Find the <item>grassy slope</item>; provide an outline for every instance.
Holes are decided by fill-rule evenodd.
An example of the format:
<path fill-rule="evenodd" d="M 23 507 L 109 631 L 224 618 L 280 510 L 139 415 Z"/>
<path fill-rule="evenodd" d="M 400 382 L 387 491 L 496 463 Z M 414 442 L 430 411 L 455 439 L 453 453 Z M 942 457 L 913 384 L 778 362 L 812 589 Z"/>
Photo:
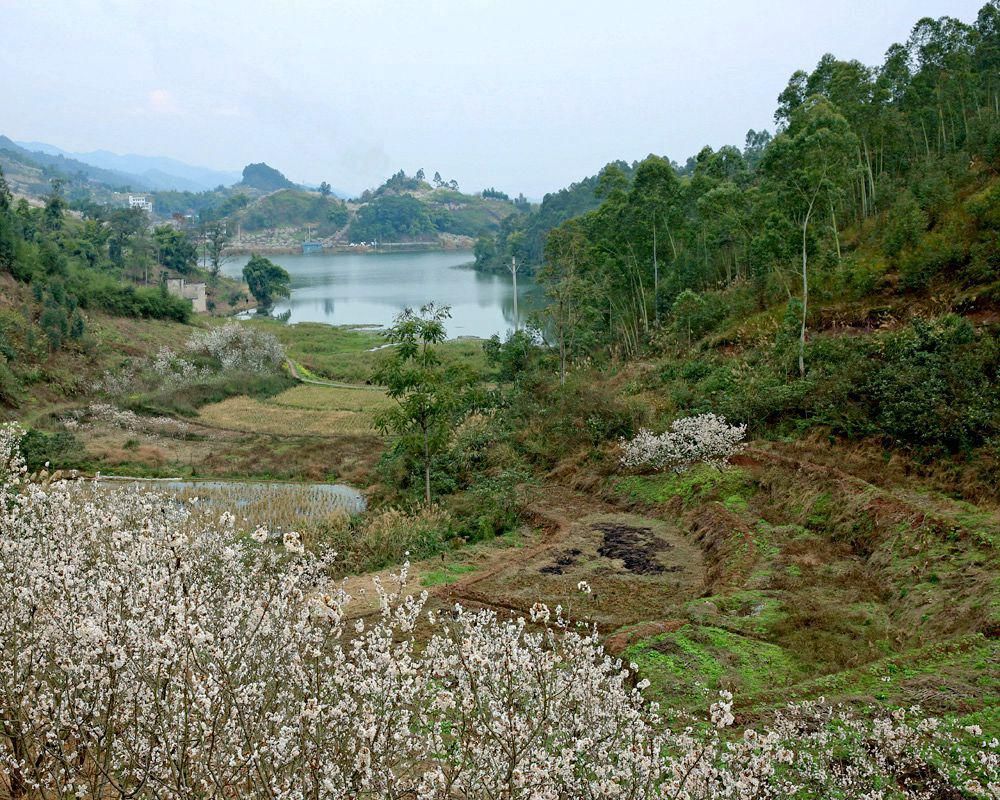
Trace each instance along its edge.
<path fill-rule="evenodd" d="M 632 642 L 625 654 L 644 668 L 662 698 L 685 705 L 701 705 L 704 691 L 726 686 L 737 691 L 746 710 L 784 703 L 790 698 L 819 696 L 899 703 L 919 702 L 937 712 L 970 717 L 996 732 L 1000 666 L 1000 564 L 996 550 L 1000 537 L 1000 514 L 995 507 L 977 507 L 928 492 L 915 481 L 875 485 L 837 468 L 818 465 L 776 442 L 749 451 L 736 468 L 723 474 L 706 468 L 683 475 L 633 476 L 609 480 L 608 493 L 653 515 L 677 519 L 707 555 L 706 582 L 701 596 L 665 613 L 677 619 L 677 629 Z"/>
<path fill-rule="evenodd" d="M 387 344 L 378 327 L 332 326 L 320 323 L 301 323 L 286 325 L 270 319 L 253 319 L 250 323 L 271 332 L 280 339 L 289 357 L 302 367 L 304 376 L 353 384 L 365 384 L 379 356 L 378 349 Z M 443 359 L 467 365 L 470 369 L 483 370 L 485 365 L 480 341 L 475 339 L 452 339 L 442 346 Z"/>
<path fill-rule="evenodd" d="M 296 385 L 287 375 L 267 382 L 239 380 L 239 375 L 225 381 L 133 396 L 126 405 L 145 416 L 168 415 L 185 420 L 186 432 L 167 431 L 152 425 L 131 431 L 100 423 L 82 427 L 75 434 L 82 447 L 65 465 L 108 473 L 165 476 L 278 478 L 296 480 L 344 479 L 362 485 L 369 483 L 383 443 L 370 424 L 372 412 L 387 402 L 382 392 L 365 384 L 385 341 L 377 330 L 333 327 L 319 324 L 284 325 L 272 320 L 251 320 L 251 324 L 276 334 L 304 377 L 345 382 L 358 388 Z M 26 386 L 20 406 L 3 411 L 4 416 L 44 430 L 59 431 L 58 417 L 101 399 L 96 386 L 104 374 L 125 368 L 133 360 L 153 357 L 162 346 L 181 352 L 190 334 L 206 325 L 224 324 L 224 320 L 201 317 L 192 325 L 89 314 L 87 338 L 80 346 L 44 355 L 20 372 Z M 444 345 L 445 358 L 476 368 L 484 366 L 480 342 L 456 339 Z M 17 306 L 28 298 L 29 289 L 3 276 L 5 293 L 0 312 L 18 313 Z"/>
<path fill-rule="evenodd" d="M 761 409 L 778 408 L 769 428 L 751 418 L 772 441 L 757 441 L 731 472 L 701 469 L 682 475 L 622 475 L 612 443 L 598 453 L 588 446 L 549 463 L 552 479 L 604 497 L 614 507 L 678 525 L 687 541 L 697 545 L 705 562 L 704 584 L 682 601 L 665 603 L 653 619 L 607 631 L 609 647 L 638 664 L 652 682 L 651 693 L 670 707 L 703 709 L 708 696 L 723 687 L 735 690 L 743 716 L 762 713 L 795 699 L 819 697 L 892 706 L 920 704 L 932 713 L 958 718 L 1000 735 L 1000 503 L 996 491 L 995 448 L 919 461 L 902 449 L 886 450 L 881 441 L 835 439 L 820 418 L 797 417 L 778 406 L 782 383 L 794 391 L 795 377 L 769 385 L 776 336 L 786 312 L 784 301 L 762 310 L 749 308 L 740 286 L 717 294 L 723 320 L 701 339 L 603 370 L 582 368 L 577 391 L 593 382 L 621 413 L 656 427 L 696 410 L 719 410 L 719 402 L 735 396 L 730 383 L 762 388 Z M 966 267 L 944 268 L 924 290 L 904 290 L 905 271 L 880 255 L 880 226 L 871 224 L 843 235 L 844 262 L 812 273 L 809 339 L 814 393 L 851 378 L 822 360 L 842 344 L 869 342 L 876 347 L 915 318 L 931 318 L 947 312 L 962 314 L 987 338 L 1000 320 L 998 283 L 972 285 Z M 909 254 L 916 254 L 943 231 L 968 225 L 967 203 L 997 188 L 995 179 L 959 198 Z M 546 424 L 531 419 L 527 445 L 545 436 Z M 621 566 L 603 564 L 605 588 Z M 639 581 L 630 579 L 620 591 L 631 597 Z M 601 577 L 592 579 L 594 594 L 601 592 Z"/>

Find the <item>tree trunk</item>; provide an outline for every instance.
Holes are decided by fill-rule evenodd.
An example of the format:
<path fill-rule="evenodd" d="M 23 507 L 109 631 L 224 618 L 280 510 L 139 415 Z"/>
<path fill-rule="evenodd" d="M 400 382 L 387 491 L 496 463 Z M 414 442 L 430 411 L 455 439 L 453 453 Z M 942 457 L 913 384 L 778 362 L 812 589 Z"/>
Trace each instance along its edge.
<path fill-rule="evenodd" d="M 430 475 L 431 467 L 429 451 L 429 439 L 428 432 L 425 428 L 424 433 L 424 462 L 425 504 L 429 506 L 431 503 L 431 490 Z"/>
<path fill-rule="evenodd" d="M 513 306 L 515 326 L 515 331 L 519 331 L 518 299 L 517 288 L 517 282 L 516 278 L 517 274 L 516 258 L 512 257 L 511 268 L 513 287 Z"/>
<path fill-rule="evenodd" d="M 559 340 L 560 364 L 560 386 L 565 386 L 566 361 L 566 353 L 565 332 L 561 332 Z"/>
<path fill-rule="evenodd" d="M 831 213 L 832 227 L 835 239 L 838 264 L 841 262 L 842 258 L 841 249 L 839 239 L 839 235 L 835 213 L 834 207 L 831 201 Z"/>
<path fill-rule="evenodd" d="M 653 229 L 653 255 L 654 277 L 654 325 L 659 328 L 658 286 L 659 282 L 659 276 L 657 254 L 657 247 L 656 228 L 654 222 Z"/>
<path fill-rule="evenodd" d="M 807 248 L 807 230 L 812 208 L 811 203 L 803 222 L 802 235 L 802 310 L 799 349 L 799 369 L 800 377 L 805 377 L 805 370 L 804 353 L 806 337 L 806 325 L 808 298 Z"/>
<path fill-rule="evenodd" d="M 27 792 L 27 783 L 20 767 L 15 765 L 12 769 L 9 778 L 9 783 L 10 797 L 14 800 L 18 800 L 26 796 Z M 12 754 L 16 764 L 26 760 L 22 740 L 20 736 L 11 736 Z"/>

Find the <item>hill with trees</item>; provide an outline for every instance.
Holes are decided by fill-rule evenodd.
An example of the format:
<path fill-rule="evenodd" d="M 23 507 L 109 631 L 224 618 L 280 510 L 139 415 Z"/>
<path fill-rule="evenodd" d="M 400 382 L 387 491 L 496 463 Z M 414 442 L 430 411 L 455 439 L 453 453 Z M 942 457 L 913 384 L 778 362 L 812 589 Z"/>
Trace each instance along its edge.
<path fill-rule="evenodd" d="M 295 184 L 289 180 L 278 170 L 271 167 L 264 162 L 249 164 L 243 168 L 241 186 L 265 192 L 271 192 L 283 189 L 290 189 L 297 188 Z"/>
<path fill-rule="evenodd" d="M 556 192 L 546 194 L 539 206 L 521 215 L 512 215 L 504 219 L 496 233 L 481 235 L 475 243 L 475 265 L 477 269 L 488 271 L 509 269 L 512 258 L 516 258 L 527 272 L 532 272 L 543 262 L 546 237 L 551 229 L 574 217 L 596 208 L 600 202 L 599 190 L 602 173 L 584 179 Z M 622 161 L 618 161 L 605 167 L 605 171 L 614 167 L 617 174 L 629 176 L 635 166 Z M 522 200 L 520 204 L 523 208 L 527 204 Z"/>
<path fill-rule="evenodd" d="M 107 334 L 108 318 L 186 323 L 192 319 L 191 302 L 168 293 L 166 281 L 171 278 L 207 281 L 209 308 L 221 310 L 247 303 L 239 285 L 212 271 L 198 269 L 198 248 L 212 249 L 209 242 L 197 239 L 195 231 L 153 222 L 143 210 L 88 204 L 82 213 L 70 214 L 61 179 L 54 179 L 42 206 L 31 205 L 25 198 L 15 200 L 0 169 L 0 405 L 17 406 L 28 399 L 48 367 L 69 362 L 78 366 L 65 375 L 67 392 L 79 389 L 78 382 L 94 376 L 85 365 L 105 359 L 99 340 Z"/>
<path fill-rule="evenodd" d="M 349 229 L 350 238 L 355 241 L 379 241 L 402 242 L 435 239 L 441 234 L 470 237 L 494 231 L 507 219 L 519 213 L 522 208 L 497 192 L 472 195 L 461 193 L 455 180 L 445 181 L 437 172 L 431 182 L 427 182 L 423 169 L 410 177 L 401 169 L 375 190 L 366 190 L 356 201 L 357 211 Z"/>
<path fill-rule="evenodd" d="M 328 195 L 296 189 L 283 189 L 266 195 L 253 203 L 248 203 L 241 211 L 231 212 L 234 219 L 238 221 L 246 231 L 257 231 L 271 228 L 293 226 L 314 226 L 319 236 L 331 235 L 347 224 L 349 212 L 344 202 Z"/>

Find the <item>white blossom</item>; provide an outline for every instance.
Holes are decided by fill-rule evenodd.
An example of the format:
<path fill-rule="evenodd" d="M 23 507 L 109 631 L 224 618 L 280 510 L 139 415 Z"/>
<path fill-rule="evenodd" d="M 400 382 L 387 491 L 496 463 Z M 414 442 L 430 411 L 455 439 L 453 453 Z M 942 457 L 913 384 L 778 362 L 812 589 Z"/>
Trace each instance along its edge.
<path fill-rule="evenodd" d="M 403 569 L 374 616 L 350 620 L 348 595 L 328 577 L 322 560 L 301 551 L 301 536 L 287 537 L 298 558 L 247 542 L 229 520 L 213 519 L 160 495 L 81 481 L 30 481 L 18 449 L 21 430 L 5 425 L 0 428 L 0 683 L 0 791 L 17 798 L 124 797 L 176 800 L 235 797 L 270 800 L 411 798 L 415 800 L 710 799 L 755 800 L 814 797 L 887 798 L 967 795 L 995 800 L 1000 768 L 995 737 L 945 770 L 937 768 L 962 742 L 939 721 L 913 710 L 868 721 L 819 703 L 793 705 L 742 736 L 720 729 L 736 724 L 733 694 L 723 691 L 709 711 L 714 727 L 671 730 L 642 695 L 649 682 L 604 651 L 596 630 L 549 627 L 552 611 L 539 602 L 527 619 L 454 605 L 448 612 L 429 613 L 426 594 L 407 596 Z M 906 788 L 908 775 L 920 775 L 919 784 Z"/>
<path fill-rule="evenodd" d="M 304 547 L 299 533 L 294 531 L 288 531 L 283 534 L 282 541 L 284 548 L 289 552 L 297 554 L 304 554 Z"/>
<path fill-rule="evenodd" d="M 209 331 L 194 333 L 185 345 L 189 352 L 202 352 L 217 358 L 224 369 L 254 372 L 266 372 L 274 370 L 284 361 L 285 355 L 281 344 L 273 334 L 236 322 L 231 322 L 223 326 L 213 328 Z"/>
<path fill-rule="evenodd" d="M 743 449 L 747 425 L 731 425 L 721 416 L 708 413 L 675 420 L 668 431 L 658 435 L 643 427 L 632 440 L 620 440 L 622 451 L 620 461 L 623 466 L 634 468 L 670 469 L 680 472 L 700 463 L 712 465 L 721 469 L 728 465 L 729 459 Z"/>

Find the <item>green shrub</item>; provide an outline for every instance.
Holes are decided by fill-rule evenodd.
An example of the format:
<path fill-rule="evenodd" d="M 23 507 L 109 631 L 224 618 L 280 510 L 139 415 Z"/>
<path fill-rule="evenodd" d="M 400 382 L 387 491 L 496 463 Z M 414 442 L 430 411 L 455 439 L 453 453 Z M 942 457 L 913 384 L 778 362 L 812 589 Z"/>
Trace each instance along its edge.
<path fill-rule="evenodd" d="M 247 373 L 229 371 L 211 379 L 149 392 L 130 398 L 125 406 L 139 413 L 195 416 L 201 406 L 223 401 L 229 397 L 244 395 L 261 399 L 277 395 L 295 385 L 296 381 L 284 373 Z"/>
<path fill-rule="evenodd" d="M 901 260 L 901 276 L 904 287 L 910 289 L 925 289 L 931 281 L 940 276 L 955 278 L 968 261 L 969 255 L 967 237 L 950 225 L 938 229 L 926 235 L 915 248 L 905 254 Z"/>
<path fill-rule="evenodd" d="M 1000 402 L 995 389 L 1000 369 L 1000 347 L 995 336 L 988 334 L 977 337 L 971 324 L 964 318 L 950 315 L 934 321 L 917 320 L 909 328 L 887 337 L 880 366 L 862 388 L 863 395 L 871 405 L 872 417 L 879 430 L 895 442 L 924 448 L 956 451 L 976 446 L 995 433 L 1000 422 Z"/>
<path fill-rule="evenodd" d="M 72 284 L 82 307 L 99 309 L 116 316 L 163 319 L 186 323 L 191 319 L 191 304 L 188 300 L 171 295 L 162 288 L 141 287 L 120 283 L 110 276 L 89 272 L 76 274 Z"/>
<path fill-rule="evenodd" d="M 896 257 L 906 248 L 915 246 L 919 241 L 921 236 L 927 229 L 928 219 L 926 214 L 909 191 L 904 191 L 890 209 L 887 214 L 883 234 L 883 245 L 886 252 L 890 257 Z"/>
<path fill-rule="evenodd" d="M 0 404 L 10 407 L 16 407 L 20 402 L 22 394 L 20 383 L 5 361 L 0 360 Z"/>
<path fill-rule="evenodd" d="M 480 477 L 470 490 L 452 499 L 451 504 L 454 517 L 461 522 L 458 532 L 469 541 L 476 541 L 489 539 L 515 529 L 519 521 L 521 506 L 519 487 L 529 478 L 526 473 L 519 471 L 505 471 L 494 477 Z"/>
<path fill-rule="evenodd" d="M 29 429 L 21 441 L 21 451 L 30 472 L 45 468 L 47 462 L 50 470 L 80 468 L 86 466 L 86 456 L 83 446 L 73 434 L 68 432 L 47 433 L 36 429 Z"/>

